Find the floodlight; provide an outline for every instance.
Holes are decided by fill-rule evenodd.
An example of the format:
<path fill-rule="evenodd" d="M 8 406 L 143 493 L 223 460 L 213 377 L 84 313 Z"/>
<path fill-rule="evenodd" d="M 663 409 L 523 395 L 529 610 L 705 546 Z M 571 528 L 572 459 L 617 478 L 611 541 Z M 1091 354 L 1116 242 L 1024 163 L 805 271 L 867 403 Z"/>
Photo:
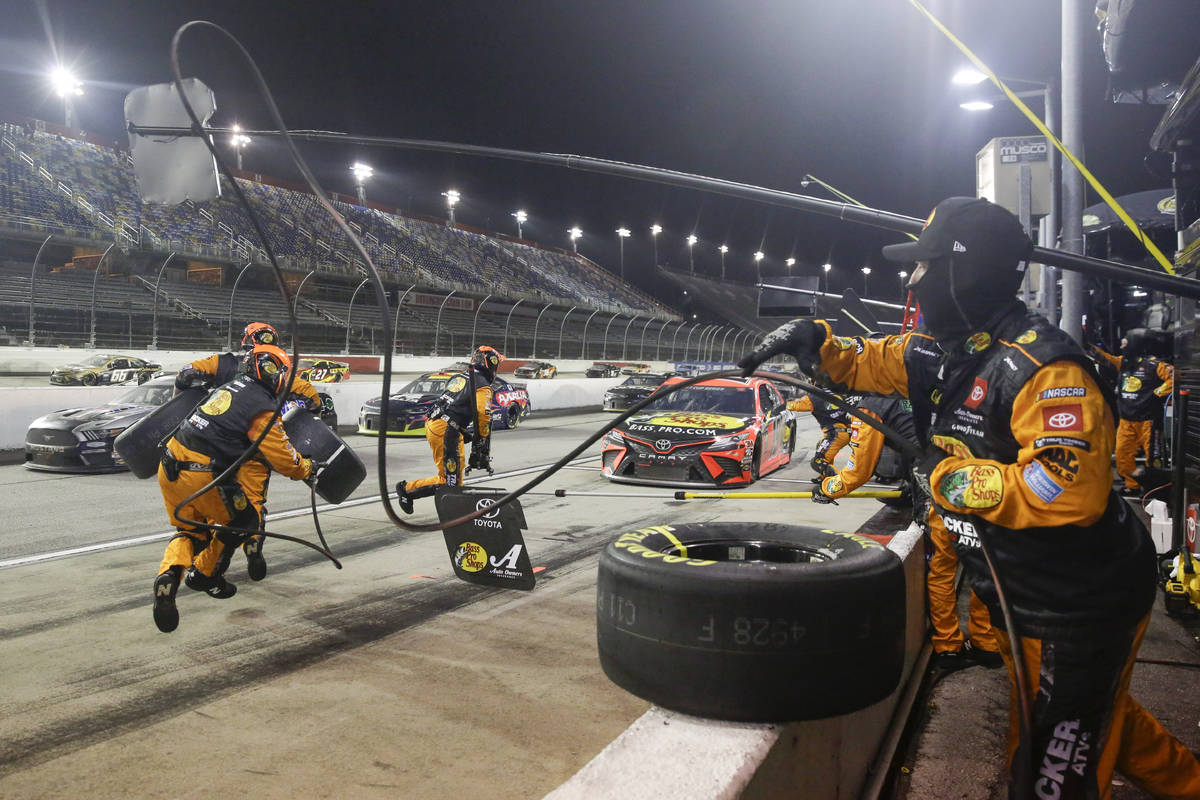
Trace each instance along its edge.
<path fill-rule="evenodd" d="M 512 214 L 516 219 L 518 223 L 522 224 L 527 221 L 528 217 L 527 213 L 523 210 L 519 210 Z"/>
<path fill-rule="evenodd" d="M 729 250 L 729 249 L 726 244 L 722 244 L 718 249 L 722 254 L 722 255 L 726 254 Z"/>
<path fill-rule="evenodd" d="M 952 78 L 952 83 L 960 85 L 975 85 L 988 79 L 987 75 L 979 71 L 972 68 L 964 68 L 955 73 Z"/>
<path fill-rule="evenodd" d="M 695 234 L 691 234 L 685 239 L 689 247 L 690 247 L 697 243 L 698 238 Z"/>
<path fill-rule="evenodd" d="M 831 263 L 826 263 L 822 265 L 822 270 L 823 268 L 824 272 L 828 273 L 833 267 Z"/>
<path fill-rule="evenodd" d="M 753 256 L 755 261 L 761 261 L 766 255 L 761 251 L 756 251 Z"/>
<path fill-rule="evenodd" d="M 790 257 L 785 260 L 786 266 L 791 267 L 795 265 L 796 261 L 795 257 Z"/>
<path fill-rule="evenodd" d="M 868 275 L 871 274 L 871 269 L 869 266 L 865 266 L 861 268 L 864 275 Z"/>
<path fill-rule="evenodd" d="M 460 193 L 456 190 L 450 189 L 443 193 L 446 198 L 447 205 L 452 208 L 460 201 L 461 197 Z"/>
<path fill-rule="evenodd" d="M 970 111 L 983 111 L 992 109 L 995 105 L 986 101 L 978 100 L 976 101 L 969 101 L 960 104 L 960 108 Z"/>
<path fill-rule="evenodd" d="M 615 230 L 619 237 L 624 238 L 631 236 L 631 231 L 625 227 L 621 227 Z"/>
<path fill-rule="evenodd" d="M 650 229 L 651 234 L 656 236 L 664 230 L 659 224 L 653 224 Z"/>
<path fill-rule="evenodd" d="M 577 226 L 569 229 L 568 231 L 569 237 L 573 240 L 577 239 L 581 237 L 583 233 L 581 229 Z"/>
<path fill-rule="evenodd" d="M 66 68 L 60 66 L 53 70 L 50 75 L 50 79 L 56 94 L 65 98 L 71 95 L 83 95 L 82 85 L 72 72 Z"/>
<path fill-rule="evenodd" d="M 350 168 L 357 182 L 361 183 L 370 178 L 373 174 L 373 168 L 360 162 L 355 162 Z"/>

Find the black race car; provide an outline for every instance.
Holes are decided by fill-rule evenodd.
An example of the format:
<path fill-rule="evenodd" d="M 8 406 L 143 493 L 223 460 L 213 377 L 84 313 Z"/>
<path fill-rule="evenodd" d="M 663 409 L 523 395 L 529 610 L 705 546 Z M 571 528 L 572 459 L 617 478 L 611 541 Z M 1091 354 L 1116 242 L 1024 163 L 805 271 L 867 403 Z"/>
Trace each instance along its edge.
<path fill-rule="evenodd" d="M 119 384 L 130 382 L 142 383 L 151 378 L 161 369 L 161 365 L 131 356 L 106 354 L 93 356 L 82 363 L 64 366 L 53 370 L 50 376 L 50 383 L 56 385 L 81 384 L 85 386 Z"/>
<path fill-rule="evenodd" d="M 585 377 L 592 378 L 607 378 L 618 377 L 621 373 L 621 368 L 619 365 L 602 362 L 597 362 L 586 368 L 585 373 Z"/>
<path fill-rule="evenodd" d="M 150 380 L 125 392 L 112 401 L 96 407 L 75 408 L 52 412 L 34 421 L 28 429 L 25 442 L 25 464 L 29 469 L 70 472 L 112 472 L 126 469 L 124 462 L 112 447 L 117 435 L 170 399 L 174 393 L 174 376 L 167 376 Z"/>
<path fill-rule="evenodd" d="M 527 379 L 531 378 L 535 379 L 544 378 L 555 378 L 557 374 L 557 367 L 553 363 L 542 361 L 529 361 L 516 368 L 514 372 L 514 377 Z"/>
<path fill-rule="evenodd" d="M 662 373 L 643 373 L 629 376 L 626 380 L 616 386 L 610 388 L 605 392 L 602 403 L 602 409 L 606 411 L 619 412 L 627 410 L 633 404 L 645 398 L 669 376 Z"/>
<path fill-rule="evenodd" d="M 387 436 L 423 436 L 427 416 L 434 401 L 444 393 L 448 380 L 460 372 L 437 372 L 426 374 L 408 384 L 390 397 Z M 515 428 L 532 410 L 527 391 L 523 385 L 513 384 L 502 378 L 497 378 L 492 382 L 493 398 L 490 408 L 493 429 Z M 357 433 L 369 435 L 379 435 L 381 398 L 374 398 L 365 402 L 360 411 Z"/>

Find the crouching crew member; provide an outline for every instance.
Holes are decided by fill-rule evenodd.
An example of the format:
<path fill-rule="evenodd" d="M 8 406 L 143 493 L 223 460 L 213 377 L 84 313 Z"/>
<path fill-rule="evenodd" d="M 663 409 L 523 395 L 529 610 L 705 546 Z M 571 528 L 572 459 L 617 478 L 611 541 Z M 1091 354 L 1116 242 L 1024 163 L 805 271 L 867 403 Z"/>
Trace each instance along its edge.
<path fill-rule="evenodd" d="M 183 422 L 168 442 L 157 475 L 170 522 L 178 531 L 168 544 L 154 586 L 153 618 L 161 632 L 172 632 L 178 625 L 176 594 L 181 578 L 193 589 L 222 600 L 233 596 L 237 588 L 223 577 L 233 547 L 241 543 L 243 535 L 223 531 L 214 533 L 208 525 L 223 525 L 248 530 L 262 529 L 260 511 L 265 489 L 265 476 L 272 468 L 295 480 L 307 479 L 313 472 L 312 461 L 296 453 L 277 417 L 253 457 L 242 464 L 235 475 L 184 504 L 176 514 L 176 506 L 211 481 L 235 460 L 263 433 L 275 410 L 277 393 L 286 383 L 291 364 L 287 354 L 272 345 L 257 345 L 244 357 L 241 376 L 217 389 Z"/>
<path fill-rule="evenodd" d="M 244 353 L 226 352 L 212 355 L 189 363 L 176 375 L 175 384 L 177 391 L 198 386 L 206 388 L 220 386 L 238 377 Z M 264 537 L 260 535 L 246 538 L 242 546 L 247 562 L 247 575 L 253 581 L 263 580 L 267 573 L 267 565 L 263 553 Z M 280 339 L 274 327 L 265 322 L 252 322 L 245 326 L 241 342 L 241 350 L 248 352 L 257 345 L 269 345 L 278 346 Z M 323 404 L 319 394 L 309 381 L 296 375 L 287 401 L 299 403 L 315 414 L 322 412 Z M 270 471 L 266 464 L 253 459 L 242 467 L 260 473 L 251 484 L 263 486 L 261 495 L 254 494 L 248 498 L 256 507 L 260 519 L 265 519 L 265 501 Z"/>
<path fill-rule="evenodd" d="M 1017 687 L 1007 634 L 996 637 L 1013 682 L 1009 750 L 1015 793 L 1067 799 L 1109 797 L 1114 768 L 1154 797 L 1200 797 L 1200 763 L 1129 695 L 1129 681 L 1154 600 L 1157 577 L 1155 552 L 1147 530 L 1112 489 L 1110 460 L 1115 440 L 1115 412 L 1083 351 L 1065 334 L 1014 299 L 1033 248 L 1017 218 L 982 198 L 949 198 L 936 206 L 917 241 L 883 248 L 887 259 L 918 264 L 908 282 L 921 307 L 924 323 L 915 332 L 873 340 L 833 336 L 828 324 L 799 318 L 779 328 L 739 364 L 748 372 L 778 353 L 792 353 L 805 371 L 820 373 L 833 384 L 883 394 L 896 393 L 911 399 L 918 436 L 927 453 L 914 466 L 914 478 L 931 497 L 973 586 L 999 631 L 1005 626 L 996 589 L 980 543 L 988 542 L 1021 645 L 1029 686 Z M 1033 718 L 1029 739 L 1018 736 L 1017 689 L 1025 689 Z"/>
<path fill-rule="evenodd" d="M 839 408 L 818 397 L 806 396 L 788 402 L 788 410 L 800 412 L 810 411 L 822 429 L 822 438 L 816 446 L 814 454 L 809 465 L 818 474 L 818 479 L 836 474 L 837 470 L 833 465 L 836 456 L 850 440 L 850 416 Z M 855 403 L 858 398 L 847 398 L 847 402 Z"/>
<path fill-rule="evenodd" d="M 425 432 L 438 472 L 436 476 L 397 483 L 398 504 L 405 513 L 413 513 L 413 500 L 433 495 L 439 485 L 461 486 L 463 476 L 463 445 L 470 435 L 474 439 L 473 460 L 479 458 L 490 463 L 490 416 L 489 407 L 492 397 L 491 385 L 503 356 L 493 348 L 485 345 L 479 347 L 472 356 L 468 370 L 451 377 L 442 396 L 435 401 L 425 424 Z M 468 431 L 474 422 L 474 434 Z"/>

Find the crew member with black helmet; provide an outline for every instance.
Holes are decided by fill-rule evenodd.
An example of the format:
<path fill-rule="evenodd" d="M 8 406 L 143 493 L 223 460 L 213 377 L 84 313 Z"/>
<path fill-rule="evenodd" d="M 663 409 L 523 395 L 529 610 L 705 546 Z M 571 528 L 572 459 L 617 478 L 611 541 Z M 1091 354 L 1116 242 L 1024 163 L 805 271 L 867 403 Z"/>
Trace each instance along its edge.
<path fill-rule="evenodd" d="M 439 485 L 456 486 L 462 485 L 464 442 L 472 440 L 472 464 L 487 468 L 490 464 L 490 404 L 493 392 L 491 386 L 503 357 L 492 347 L 484 345 L 475 349 L 466 372 L 456 374 L 448 380 L 443 394 L 435 401 L 425 424 L 425 433 L 438 471 L 438 475 L 409 482 L 401 480 L 397 485 L 398 504 L 405 513 L 412 513 L 414 499 L 432 496 Z"/>
<path fill-rule="evenodd" d="M 240 371 L 244 355 L 258 345 L 279 345 L 280 339 L 275 328 L 268 323 L 255 321 L 246 325 L 240 342 L 242 353 L 229 352 L 216 354 L 189 363 L 176 375 L 175 384 L 177 391 L 198 386 L 208 388 L 220 386 L 236 378 Z M 267 573 L 267 564 L 263 554 L 264 536 L 258 535 L 246 538 L 241 547 L 247 559 L 247 574 L 252 581 L 263 580 Z M 298 403 L 316 415 L 322 412 L 323 402 L 319 394 L 310 382 L 297 375 L 293 380 L 287 403 Z M 260 480 L 249 481 L 249 486 L 256 487 L 261 485 L 263 492 L 251 491 L 247 497 L 256 508 L 260 519 L 265 519 L 265 503 L 270 471 L 266 464 L 257 459 L 252 459 L 253 463 L 246 463 L 245 468 L 252 471 L 258 469 Z"/>
<path fill-rule="evenodd" d="M 1049 798 L 1108 797 L 1114 768 L 1155 797 L 1200 797 L 1200 762 L 1128 694 L 1129 680 L 1155 595 L 1156 555 L 1146 528 L 1112 489 L 1110 465 L 1116 423 L 1112 399 L 1101 390 L 1092 365 L 1076 342 L 1014 299 L 1033 247 L 1016 217 L 983 199 L 954 197 L 936 205 L 917 241 L 883 248 L 887 259 L 918 264 L 908 283 L 923 310 L 923 325 L 911 333 L 875 340 L 834 336 L 825 321 L 793 320 L 770 334 L 760 348 L 738 362 L 748 374 L 774 355 L 792 354 L 804 370 L 857 390 L 904 395 L 912 401 L 917 436 L 928 452 L 914 466 L 914 477 L 931 496 L 976 593 L 988 607 L 1004 660 L 1013 676 L 1013 660 L 996 587 L 981 547 L 986 538 L 1023 653 L 1033 720 L 1029 740 L 1020 740 L 1014 704 L 1009 741 L 1014 785 Z"/>
<path fill-rule="evenodd" d="M 1145 329 L 1128 330 L 1120 356 L 1114 356 L 1094 344 L 1093 351 L 1108 361 L 1119 373 L 1117 388 L 1119 422 L 1116 435 L 1115 461 L 1118 474 L 1124 481 L 1124 491 L 1128 494 L 1140 493 L 1139 485 L 1134 475 L 1137 468 L 1136 457 L 1139 452 L 1144 452 L 1147 466 L 1161 468 L 1164 462 L 1162 435 L 1164 403 L 1173 391 L 1173 366 L 1150 353 Z"/>
<path fill-rule="evenodd" d="M 822 436 L 817 445 L 809 466 L 817 473 L 818 479 L 836 474 L 837 470 L 834 466 L 836 456 L 850 440 L 850 415 L 821 398 L 807 395 L 788 402 L 788 410 L 800 412 L 810 412 L 821 428 Z M 857 403 L 857 398 L 842 398 L 852 404 Z"/>
<path fill-rule="evenodd" d="M 160 631 L 171 632 L 179 625 L 175 594 L 182 578 L 189 587 L 222 600 L 233 596 L 237 588 L 223 577 L 233 547 L 242 542 L 243 534 L 212 530 L 210 525 L 223 525 L 246 530 L 261 530 L 260 506 L 251 501 L 251 497 L 262 498 L 265 488 L 264 472 L 273 469 L 297 481 L 310 478 L 314 464 L 293 448 L 278 416 L 269 428 L 279 393 L 286 385 L 291 363 L 286 353 L 273 345 L 257 345 L 244 357 L 240 376 L 213 390 L 168 440 L 157 475 L 169 519 L 177 532 L 168 544 L 154 586 L 153 618 Z M 235 462 L 266 429 L 267 433 L 253 457 L 242 463 L 235 475 L 175 508 Z"/>

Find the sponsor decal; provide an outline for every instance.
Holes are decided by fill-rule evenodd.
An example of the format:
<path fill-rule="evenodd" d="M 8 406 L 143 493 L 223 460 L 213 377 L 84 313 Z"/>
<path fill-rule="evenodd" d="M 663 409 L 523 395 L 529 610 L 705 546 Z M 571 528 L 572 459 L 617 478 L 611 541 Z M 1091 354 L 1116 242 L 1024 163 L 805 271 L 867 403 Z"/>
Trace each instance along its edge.
<path fill-rule="evenodd" d="M 975 354 L 986 350 L 991 344 L 991 337 L 989 333 L 981 331 L 970 336 L 965 343 L 965 349 L 970 354 Z"/>
<path fill-rule="evenodd" d="M 1023 480 L 1032 492 L 1046 503 L 1051 503 L 1063 492 L 1063 488 L 1051 478 L 1042 464 L 1036 460 L 1029 463 L 1023 470 Z"/>
<path fill-rule="evenodd" d="M 1079 460 L 1072 451 L 1064 448 L 1052 448 L 1040 454 L 1038 459 L 1047 470 L 1068 483 L 1074 482 L 1079 470 Z"/>
<path fill-rule="evenodd" d="M 1060 436 L 1050 436 L 1035 439 L 1034 444 L 1034 448 L 1053 447 L 1074 447 L 1086 451 L 1090 451 L 1090 444 L 1088 441 L 1072 437 Z"/>
<path fill-rule="evenodd" d="M 855 467 L 855 462 L 853 458 L 852 458 L 848 460 L 847 465 L 847 469 L 852 471 Z"/>
<path fill-rule="evenodd" d="M 988 384 L 986 380 L 978 376 L 974 379 L 974 383 L 967 399 L 963 404 L 971 409 L 977 409 L 982 401 L 986 398 L 988 390 Z"/>
<path fill-rule="evenodd" d="M 1003 360 L 1006 366 L 1008 366 L 1011 371 L 1015 372 L 1019 369 L 1017 365 L 1012 360 L 1009 356 L 1005 356 Z"/>
<path fill-rule="evenodd" d="M 638 531 L 622 534 L 613 545 L 618 549 L 626 550 L 631 554 L 640 556 L 647 559 L 660 559 L 669 564 L 681 564 L 689 566 L 711 566 L 719 563 L 712 560 L 697 559 L 689 558 L 684 555 L 676 555 L 664 553 L 644 546 L 641 542 L 650 535 L 657 534 L 672 539 L 674 528 L 667 526 L 653 526 Z M 685 553 L 687 548 L 681 548 Z"/>
<path fill-rule="evenodd" d="M 980 429 L 964 424 L 954 423 L 950 425 L 950 430 L 964 434 L 971 437 L 980 438 L 984 438 L 984 432 Z"/>
<path fill-rule="evenodd" d="M 498 559 L 493 556 L 488 558 L 487 562 L 493 574 L 499 577 L 511 579 L 518 579 L 524 577 L 524 573 L 517 568 L 518 560 L 523 548 L 522 544 L 514 544 L 504 556 Z"/>
<path fill-rule="evenodd" d="M 852 338 L 841 336 L 836 336 L 833 340 L 836 347 L 841 350 L 848 350 L 855 346 L 855 342 Z"/>
<path fill-rule="evenodd" d="M 1047 430 L 1066 430 L 1083 431 L 1083 421 L 1082 408 L 1080 404 L 1070 404 L 1049 407 L 1042 409 L 1043 427 Z"/>
<path fill-rule="evenodd" d="M 940 404 L 941 399 L 943 394 L 940 389 L 933 389 L 930 394 L 930 398 L 934 405 Z"/>
<path fill-rule="evenodd" d="M 850 439 L 851 443 L 857 443 L 859 440 L 861 429 L 861 423 L 856 419 L 851 431 L 851 435 Z"/>
<path fill-rule="evenodd" d="M 1136 392 L 1142 388 L 1143 384 L 1142 380 L 1139 378 L 1131 375 L 1125 378 L 1122 384 L 1122 391 L 1131 393 Z"/>
<path fill-rule="evenodd" d="M 233 501 L 234 508 L 238 511 L 242 511 L 246 509 L 248 505 L 247 497 L 242 493 L 240 492 L 234 496 Z"/>
<path fill-rule="evenodd" d="M 840 492 L 844 489 L 844 484 L 841 478 L 836 476 L 834 476 L 827 479 L 824 490 L 827 494 L 832 494 Z"/>
<path fill-rule="evenodd" d="M 654 429 L 650 426 L 656 426 L 703 429 L 730 430 L 745 426 L 746 420 L 741 418 L 724 415 L 705 413 L 697 413 L 677 412 L 669 414 L 650 418 L 638 423 L 631 423 L 629 428 L 647 431 Z M 714 435 L 716 431 L 701 430 L 697 433 L 705 435 Z M 686 430 L 680 430 L 674 432 L 693 432 Z"/>
<path fill-rule="evenodd" d="M 942 479 L 939 490 L 949 504 L 956 506 L 979 509 L 994 507 L 1001 502 L 1003 495 L 1003 481 L 1000 469 L 992 465 L 978 465 L 953 471 Z"/>
<path fill-rule="evenodd" d="M 446 469 L 447 473 L 456 473 L 458 469 L 458 463 L 456 458 L 450 458 L 445 461 Z"/>
<path fill-rule="evenodd" d="M 931 440 L 933 445 L 943 450 L 952 456 L 959 458 L 969 459 L 974 457 L 972 452 L 966 443 L 956 438 L 943 435 L 934 435 Z"/>
<path fill-rule="evenodd" d="M 480 572 L 488 563 L 488 555 L 486 551 L 480 544 L 466 540 L 460 544 L 453 557 L 453 562 L 456 567 L 468 572 Z"/>
<path fill-rule="evenodd" d="M 1019 344 L 1029 344 L 1037 340 L 1038 334 L 1032 328 L 1024 332 L 1014 340 Z"/>
<path fill-rule="evenodd" d="M 1037 797 L 1049 800 L 1056 800 L 1062 796 L 1068 770 L 1080 776 L 1086 773 L 1092 753 L 1089 731 L 1080 732 L 1081 723 L 1079 719 L 1061 721 L 1056 725 L 1052 736 L 1046 743 L 1034 790 Z"/>
<path fill-rule="evenodd" d="M 983 415 L 967 411 L 960 407 L 954 410 L 954 416 L 965 420 L 969 422 L 982 423 L 984 418 Z"/>
<path fill-rule="evenodd" d="M 1070 386 L 1072 387 L 1060 387 L 1044 390 L 1039 396 L 1039 400 L 1046 400 L 1075 397 L 1082 397 L 1086 395 L 1086 387 Z"/>
<path fill-rule="evenodd" d="M 956 518 L 949 515 L 942 515 L 943 521 L 948 532 L 958 544 L 967 547 L 979 547 L 980 543 L 977 530 L 972 522 Z"/>
<path fill-rule="evenodd" d="M 456 375 L 447 382 L 446 392 L 450 393 L 459 392 L 467 385 L 466 379 L 461 375 Z"/>
<path fill-rule="evenodd" d="M 228 411 L 232 403 L 232 393 L 226 390 L 222 389 L 212 394 L 204 404 L 200 407 L 200 411 L 211 416 L 218 416 Z"/>
<path fill-rule="evenodd" d="M 665 452 L 671 449 L 672 445 L 672 441 L 665 439 L 659 439 L 654 442 L 654 448 L 661 452 Z"/>

